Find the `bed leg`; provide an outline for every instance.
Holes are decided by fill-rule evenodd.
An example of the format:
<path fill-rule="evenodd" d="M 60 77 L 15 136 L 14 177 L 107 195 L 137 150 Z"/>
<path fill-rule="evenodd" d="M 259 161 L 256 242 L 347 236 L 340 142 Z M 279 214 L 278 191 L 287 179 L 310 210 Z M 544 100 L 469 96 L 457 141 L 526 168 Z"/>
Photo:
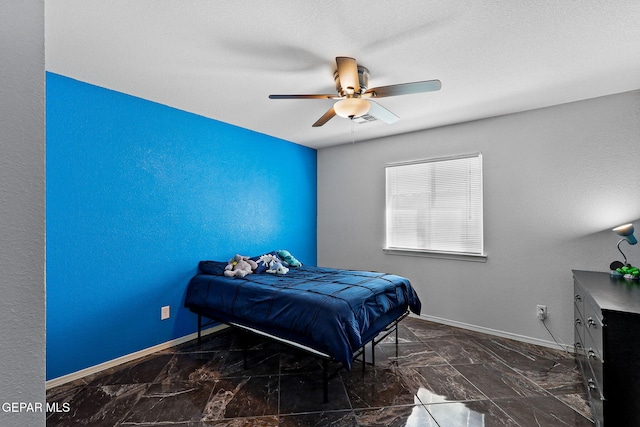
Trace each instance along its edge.
<path fill-rule="evenodd" d="M 396 322 L 395 327 L 395 343 L 396 357 L 396 361 L 399 356 L 398 351 L 398 322 Z"/>
<path fill-rule="evenodd" d="M 200 314 L 198 314 L 198 325 L 197 338 L 197 342 L 199 346 L 201 343 L 201 338 L 202 320 L 202 315 Z"/>
<path fill-rule="evenodd" d="M 327 360 L 323 360 L 323 403 L 327 404 L 329 400 L 328 397 L 328 369 L 329 369 Z"/>
<path fill-rule="evenodd" d="M 372 342 L 372 366 L 375 367 L 375 348 L 376 344 L 373 340 Z"/>

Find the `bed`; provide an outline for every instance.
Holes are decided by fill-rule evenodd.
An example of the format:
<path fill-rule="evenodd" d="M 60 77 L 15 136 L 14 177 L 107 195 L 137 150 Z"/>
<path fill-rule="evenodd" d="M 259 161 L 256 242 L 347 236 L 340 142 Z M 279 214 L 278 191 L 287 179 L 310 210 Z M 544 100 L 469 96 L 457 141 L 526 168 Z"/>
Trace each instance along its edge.
<path fill-rule="evenodd" d="M 185 306 L 198 315 L 198 336 L 200 337 L 203 317 L 271 337 L 279 341 L 296 346 L 326 359 L 340 362 L 345 368 L 350 369 L 355 355 L 362 351 L 363 347 L 407 315 L 409 311 L 420 315 L 421 303 L 408 279 L 397 275 L 376 272 L 323 268 L 304 265 L 296 268 L 290 268 L 286 274 L 280 275 L 257 271 L 244 277 L 227 277 L 223 275 L 225 263 L 214 261 L 200 261 L 197 274 L 190 280 L 186 293 Z"/>

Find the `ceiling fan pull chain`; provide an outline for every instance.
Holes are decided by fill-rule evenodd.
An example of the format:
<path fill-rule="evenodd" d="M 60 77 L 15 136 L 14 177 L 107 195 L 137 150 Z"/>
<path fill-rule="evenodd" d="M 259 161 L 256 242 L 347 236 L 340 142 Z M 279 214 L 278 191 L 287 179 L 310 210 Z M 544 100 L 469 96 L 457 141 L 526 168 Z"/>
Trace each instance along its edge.
<path fill-rule="evenodd" d="M 352 144 L 355 144 L 355 124 L 353 118 L 351 118 L 351 128 L 352 140 Z"/>

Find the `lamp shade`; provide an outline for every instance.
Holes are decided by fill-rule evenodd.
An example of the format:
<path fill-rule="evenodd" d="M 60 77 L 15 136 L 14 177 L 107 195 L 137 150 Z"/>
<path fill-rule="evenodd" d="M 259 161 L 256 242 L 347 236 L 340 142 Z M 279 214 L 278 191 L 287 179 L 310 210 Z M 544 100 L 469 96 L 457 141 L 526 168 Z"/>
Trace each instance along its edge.
<path fill-rule="evenodd" d="M 625 224 L 617 227 L 613 229 L 613 231 L 624 238 L 630 245 L 634 245 L 638 242 L 634 235 L 634 228 L 633 224 L 629 223 L 630 224 Z"/>
<path fill-rule="evenodd" d="M 334 104 L 334 110 L 336 114 L 342 117 L 347 118 L 352 118 L 361 116 L 365 114 L 369 111 L 370 105 L 368 101 L 360 98 L 346 98 L 339 101 Z"/>

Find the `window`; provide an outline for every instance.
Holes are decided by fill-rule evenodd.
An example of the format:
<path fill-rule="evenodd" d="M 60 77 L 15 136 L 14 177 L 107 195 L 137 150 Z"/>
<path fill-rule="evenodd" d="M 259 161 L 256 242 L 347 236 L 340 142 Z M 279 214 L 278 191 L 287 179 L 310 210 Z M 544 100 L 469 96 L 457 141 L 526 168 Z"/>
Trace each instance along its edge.
<path fill-rule="evenodd" d="M 476 256 L 484 257 L 483 234 L 482 154 L 474 154 L 463 156 L 433 159 L 391 164 L 386 166 L 386 251 L 405 251 Z"/>

